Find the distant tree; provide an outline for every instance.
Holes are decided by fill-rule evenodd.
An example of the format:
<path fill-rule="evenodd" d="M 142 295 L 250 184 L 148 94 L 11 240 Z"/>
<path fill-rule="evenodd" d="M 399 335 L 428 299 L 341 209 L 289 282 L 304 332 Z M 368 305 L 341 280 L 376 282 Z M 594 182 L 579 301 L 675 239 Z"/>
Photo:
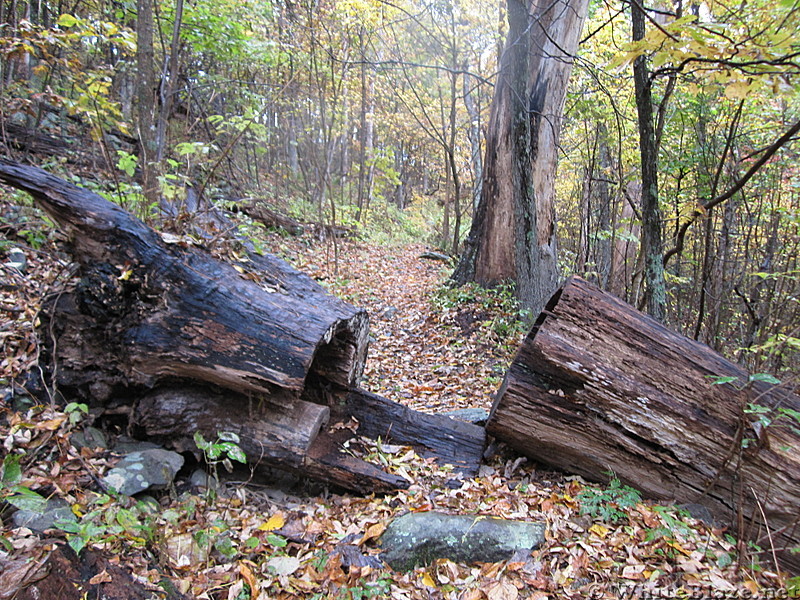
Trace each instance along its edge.
<path fill-rule="evenodd" d="M 508 0 L 509 33 L 502 58 L 488 125 L 481 197 L 461 259 L 453 275 L 454 282 L 459 285 L 472 281 L 488 286 L 511 280 L 516 282 L 517 295 L 525 307 L 537 313 L 555 289 L 558 276 L 554 205 L 554 183 L 562 111 L 574 56 L 588 7 L 588 0 L 530 0 Z"/>
<path fill-rule="evenodd" d="M 157 133 L 154 112 L 156 105 L 154 94 L 155 82 L 153 40 L 153 0 L 137 0 L 137 20 L 136 24 L 137 42 L 137 80 L 136 87 L 137 91 L 138 135 L 142 152 L 140 160 L 142 171 L 142 187 L 144 195 L 149 203 L 158 202 L 159 198 L 156 163 L 157 153 Z"/>
<path fill-rule="evenodd" d="M 666 314 L 666 288 L 663 261 L 662 221 L 658 192 L 658 148 L 653 111 L 652 80 L 645 55 L 640 55 L 633 62 L 633 73 L 638 122 L 642 187 L 641 201 L 642 219 L 642 252 L 644 263 L 644 275 L 645 289 L 644 298 L 647 314 L 663 322 Z M 645 39 L 645 10 L 637 1 L 633 0 L 631 4 L 632 38 L 635 43 Z"/>

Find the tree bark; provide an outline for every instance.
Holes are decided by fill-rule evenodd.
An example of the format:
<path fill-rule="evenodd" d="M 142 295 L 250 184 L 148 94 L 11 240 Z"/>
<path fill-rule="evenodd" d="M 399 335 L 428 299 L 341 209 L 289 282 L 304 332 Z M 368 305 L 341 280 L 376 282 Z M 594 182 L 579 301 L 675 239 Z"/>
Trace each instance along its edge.
<path fill-rule="evenodd" d="M 653 112 L 651 83 L 646 55 L 641 55 L 635 59 L 633 69 L 635 93 L 638 121 L 642 184 L 642 243 L 641 250 L 644 262 L 645 302 L 647 313 L 658 320 L 663 322 L 666 316 L 666 285 L 664 275 L 661 215 L 658 191 L 658 153 Z M 634 41 L 643 40 L 645 33 L 645 15 L 644 10 L 637 0 L 631 0 L 632 36 Z"/>
<path fill-rule="evenodd" d="M 275 257 L 253 255 L 237 269 L 174 236 L 164 238 L 118 206 L 39 169 L 0 159 L 0 181 L 29 192 L 70 235 L 73 251 L 80 264 L 79 281 L 54 296 L 43 319 L 53 365 L 53 376 L 61 392 L 103 408 L 131 414 L 133 426 L 182 450 L 195 448 L 192 437 L 196 430 L 213 439 L 221 430 L 239 433 L 243 448 L 255 465 L 294 470 L 319 480 L 362 493 L 379 492 L 409 485 L 404 478 L 342 452 L 342 446 L 356 434 L 345 426 L 326 428 L 329 420 L 347 422 L 352 416 L 366 423 L 363 435 L 387 435 L 458 466 L 466 473 L 476 473 L 485 438 L 482 428 L 470 429 L 453 420 L 417 413 L 354 389 L 363 370 L 368 338 L 367 314 L 326 293 L 320 285 Z"/>
<path fill-rule="evenodd" d="M 800 545 L 800 458 L 796 450 L 800 445 L 796 421 L 779 410 L 800 411 L 800 398 L 783 388 L 749 381 L 747 373 L 706 346 L 672 332 L 621 301 L 575 276 L 554 295 L 519 351 L 498 394 L 487 424 L 487 432 L 542 464 L 579 474 L 590 480 L 606 480 L 608 471 L 651 498 L 680 502 L 698 502 L 707 506 L 717 518 L 739 525 L 742 533 L 770 552 L 768 529 L 785 567 L 800 570 L 800 557 L 784 551 Z M 750 403 L 769 408 L 773 424 L 763 428 L 744 411 Z M 735 382 L 713 385 L 718 377 L 735 377 Z"/>
<path fill-rule="evenodd" d="M 157 203 L 160 195 L 158 187 L 158 175 L 156 159 L 157 153 L 156 127 L 154 113 L 156 105 L 153 42 L 154 21 L 152 0 L 137 0 L 137 19 L 136 23 L 137 43 L 136 57 L 137 61 L 137 79 L 136 88 L 138 123 L 138 133 L 141 147 L 140 164 L 142 171 L 142 188 L 144 196 L 150 204 Z"/>
<path fill-rule="evenodd" d="M 523 0 L 508 0 L 509 33 L 492 104 L 488 132 L 481 199 L 461 259 L 452 279 L 457 284 L 474 281 L 487 286 L 510 280 L 517 283 L 517 294 L 525 307 L 538 312 L 557 286 L 554 184 L 561 116 L 574 54 L 588 7 L 586 0 L 560 0 L 554 3 L 536 0 L 529 4 Z"/>

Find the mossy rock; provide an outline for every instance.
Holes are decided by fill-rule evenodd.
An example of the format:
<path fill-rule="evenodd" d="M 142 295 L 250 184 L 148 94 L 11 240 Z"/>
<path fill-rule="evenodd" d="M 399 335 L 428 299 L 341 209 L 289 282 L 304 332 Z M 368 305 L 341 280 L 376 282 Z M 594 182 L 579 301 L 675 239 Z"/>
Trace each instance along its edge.
<path fill-rule="evenodd" d="M 492 517 L 469 515 L 451 515 L 435 512 L 407 513 L 391 522 L 380 541 L 383 550 L 382 559 L 395 570 L 404 571 L 429 564 L 439 558 L 446 558 L 460 563 L 495 562 L 511 558 L 517 551 L 535 549 L 543 543 L 545 538 L 545 525 L 541 523 L 508 520 Z"/>

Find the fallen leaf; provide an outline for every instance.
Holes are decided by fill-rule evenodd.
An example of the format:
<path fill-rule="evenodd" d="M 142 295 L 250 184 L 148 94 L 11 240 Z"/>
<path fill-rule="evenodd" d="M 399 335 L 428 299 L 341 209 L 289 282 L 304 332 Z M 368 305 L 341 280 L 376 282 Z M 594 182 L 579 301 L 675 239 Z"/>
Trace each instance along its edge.
<path fill-rule="evenodd" d="M 601 538 L 605 538 L 609 533 L 609 529 L 599 524 L 593 524 L 589 529 L 590 532 L 596 535 Z"/>
<path fill-rule="evenodd" d="M 368 528 L 363 536 L 358 543 L 358 545 L 362 545 L 368 541 L 379 538 L 383 534 L 386 529 L 386 525 L 383 523 L 377 523 L 372 525 Z"/>
<path fill-rule="evenodd" d="M 485 590 L 488 600 L 515 600 L 519 597 L 519 592 L 513 584 L 504 581 L 496 582 L 496 583 L 489 588 Z"/>
<path fill-rule="evenodd" d="M 428 572 L 424 572 L 421 578 L 423 584 L 428 587 L 432 588 L 436 588 L 436 586 L 435 582 L 431 576 Z"/>
<path fill-rule="evenodd" d="M 257 528 L 258 530 L 270 532 L 270 531 L 274 531 L 283 527 L 285 523 L 285 515 L 279 511 L 274 514 L 264 523 Z"/>
<path fill-rule="evenodd" d="M 112 581 L 112 577 L 108 574 L 106 570 L 103 570 L 102 572 L 95 575 L 89 580 L 89 584 L 96 585 L 102 583 L 107 583 Z"/>
<path fill-rule="evenodd" d="M 276 556 L 269 559 L 266 564 L 275 571 L 278 576 L 287 576 L 293 574 L 299 568 L 301 563 L 296 557 L 288 556 Z"/>

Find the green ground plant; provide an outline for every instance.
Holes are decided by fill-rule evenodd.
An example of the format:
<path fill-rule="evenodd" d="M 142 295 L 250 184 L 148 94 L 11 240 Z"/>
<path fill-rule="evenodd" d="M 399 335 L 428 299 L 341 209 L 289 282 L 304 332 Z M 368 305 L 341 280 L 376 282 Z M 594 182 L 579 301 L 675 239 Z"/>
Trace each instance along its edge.
<path fill-rule="evenodd" d="M 624 521 L 627 517 L 626 510 L 634 507 L 643 501 L 639 492 L 630 486 L 624 485 L 614 475 L 606 488 L 594 487 L 587 487 L 580 492 L 577 497 L 581 505 L 580 511 L 582 515 L 586 515 L 604 522 L 614 524 Z"/>

